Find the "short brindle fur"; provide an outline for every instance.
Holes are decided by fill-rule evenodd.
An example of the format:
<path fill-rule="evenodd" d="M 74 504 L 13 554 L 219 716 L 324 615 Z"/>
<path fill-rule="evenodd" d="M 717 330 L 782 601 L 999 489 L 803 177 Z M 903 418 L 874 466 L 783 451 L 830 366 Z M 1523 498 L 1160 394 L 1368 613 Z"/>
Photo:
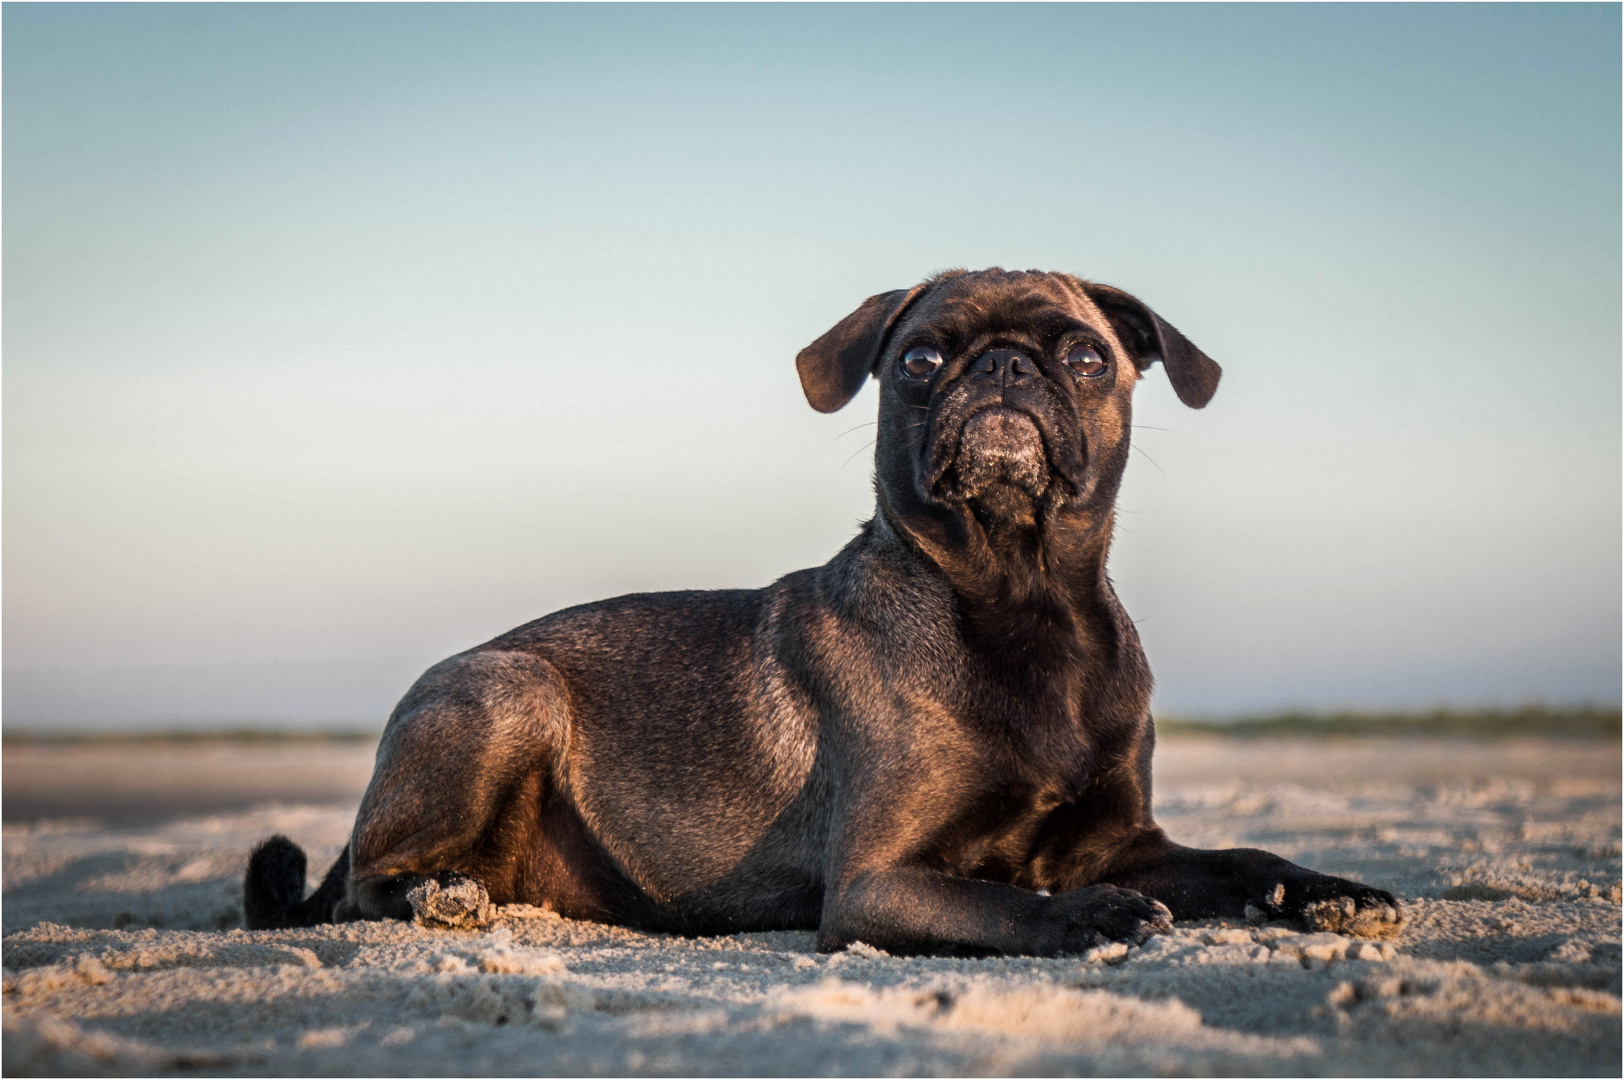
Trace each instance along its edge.
<path fill-rule="evenodd" d="M 1160 359 L 1181 401 L 1199 409 L 1217 390 L 1219 366 L 1128 293 L 1066 275 L 993 271 L 944 273 L 917 287 L 873 296 L 798 356 L 807 399 L 824 413 L 843 407 L 871 375 L 880 381 L 876 514 L 831 562 L 759 589 L 631 595 L 554 613 L 432 667 L 391 716 L 349 846 L 312 896 L 304 897 L 305 855 L 283 836 L 256 847 L 245 878 L 245 921 L 253 929 L 388 917 L 450 927 L 483 925 L 493 904 L 530 903 L 578 918 L 686 934 L 815 927 L 822 951 L 861 941 L 895 953 L 1060 954 L 1167 930 L 1173 918 L 1252 917 L 1368 935 L 1395 934 L 1404 916 L 1391 894 L 1305 869 L 1261 850 L 1195 850 L 1172 843 L 1151 819 L 1151 676 L 1137 634 L 1106 576 L 1115 500 L 1128 454 L 1132 390 L 1144 369 Z M 941 364 L 921 378 L 902 366 L 909 349 L 933 349 Z M 1081 375 L 1063 360 L 1082 344 L 1096 350 L 1104 369 Z"/>

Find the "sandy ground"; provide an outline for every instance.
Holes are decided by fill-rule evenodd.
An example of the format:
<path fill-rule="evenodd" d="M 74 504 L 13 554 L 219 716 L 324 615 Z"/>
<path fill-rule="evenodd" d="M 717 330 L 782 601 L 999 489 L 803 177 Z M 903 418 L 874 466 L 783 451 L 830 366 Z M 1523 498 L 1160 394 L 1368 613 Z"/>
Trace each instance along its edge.
<path fill-rule="evenodd" d="M 252 934 L 237 929 L 239 877 L 248 845 L 275 830 L 304 843 L 319 872 L 341 847 L 371 760 L 371 746 L 8 747 L 5 752 L 3 1067 L 6 1074 L 827 1074 L 1618 1075 L 1620 1071 L 1620 751 L 1618 743 L 1414 740 L 1268 741 L 1170 739 L 1158 753 L 1158 816 L 1176 839 L 1208 846 L 1250 844 L 1394 890 L 1409 904 L 1410 924 L 1398 940 L 1380 944 L 1274 927 L 1188 923 L 1138 949 L 1111 947 L 1070 959 L 901 960 L 861 946 L 831 957 L 814 954 L 810 932 L 687 939 L 640 934 L 510 907 L 491 931 L 464 935 L 383 923 Z"/>

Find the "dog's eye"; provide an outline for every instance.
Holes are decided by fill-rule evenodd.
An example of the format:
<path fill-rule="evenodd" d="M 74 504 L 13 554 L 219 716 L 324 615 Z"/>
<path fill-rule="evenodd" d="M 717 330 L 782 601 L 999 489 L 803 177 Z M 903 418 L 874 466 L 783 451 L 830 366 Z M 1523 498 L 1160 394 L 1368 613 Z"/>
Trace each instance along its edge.
<path fill-rule="evenodd" d="M 1098 376 L 1106 370 L 1106 363 L 1098 351 L 1087 345 L 1080 344 L 1072 347 L 1064 358 L 1065 365 L 1079 375 L 1087 377 Z"/>
<path fill-rule="evenodd" d="M 943 361 L 937 349 L 927 346 L 916 346 L 907 350 L 902 357 L 901 365 L 904 372 L 909 378 L 922 379 L 927 377 L 940 367 Z"/>

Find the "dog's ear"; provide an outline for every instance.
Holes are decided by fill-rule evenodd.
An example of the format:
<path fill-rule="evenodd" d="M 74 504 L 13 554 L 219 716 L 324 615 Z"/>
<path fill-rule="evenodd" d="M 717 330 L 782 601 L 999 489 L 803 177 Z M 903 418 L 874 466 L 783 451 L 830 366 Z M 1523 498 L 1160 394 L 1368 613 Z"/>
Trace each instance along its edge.
<path fill-rule="evenodd" d="M 1136 366 L 1142 370 L 1160 359 L 1180 400 L 1190 408 L 1203 408 L 1215 394 L 1222 372 L 1218 364 L 1196 347 L 1176 329 L 1132 295 L 1113 287 L 1094 283 L 1084 283 L 1084 290 L 1112 324 L 1124 346 L 1132 352 Z"/>
<path fill-rule="evenodd" d="M 925 284 L 910 289 L 890 291 L 867 298 L 858 308 L 798 354 L 796 364 L 805 395 L 814 409 L 827 413 L 839 410 L 854 397 L 868 377 L 874 373 L 893 327 L 902 314 L 925 289 Z"/>

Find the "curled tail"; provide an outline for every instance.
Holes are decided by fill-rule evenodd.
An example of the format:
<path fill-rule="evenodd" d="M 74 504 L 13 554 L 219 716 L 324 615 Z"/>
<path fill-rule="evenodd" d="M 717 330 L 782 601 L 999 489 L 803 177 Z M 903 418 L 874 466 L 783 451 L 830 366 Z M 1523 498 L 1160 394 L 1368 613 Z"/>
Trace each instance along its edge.
<path fill-rule="evenodd" d="M 258 844 L 250 854 L 244 880 L 243 897 L 244 926 L 249 929 L 274 929 L 311 926 L 334 921 L 335 908 L 344 895 L 350 862 L 349 847 L 345 848 L 328 872 L 319 888 L 307 898 L 303 896 L 306 880 L 307 859 L 304 852 L 286 836 L 277 834 Z"/>

